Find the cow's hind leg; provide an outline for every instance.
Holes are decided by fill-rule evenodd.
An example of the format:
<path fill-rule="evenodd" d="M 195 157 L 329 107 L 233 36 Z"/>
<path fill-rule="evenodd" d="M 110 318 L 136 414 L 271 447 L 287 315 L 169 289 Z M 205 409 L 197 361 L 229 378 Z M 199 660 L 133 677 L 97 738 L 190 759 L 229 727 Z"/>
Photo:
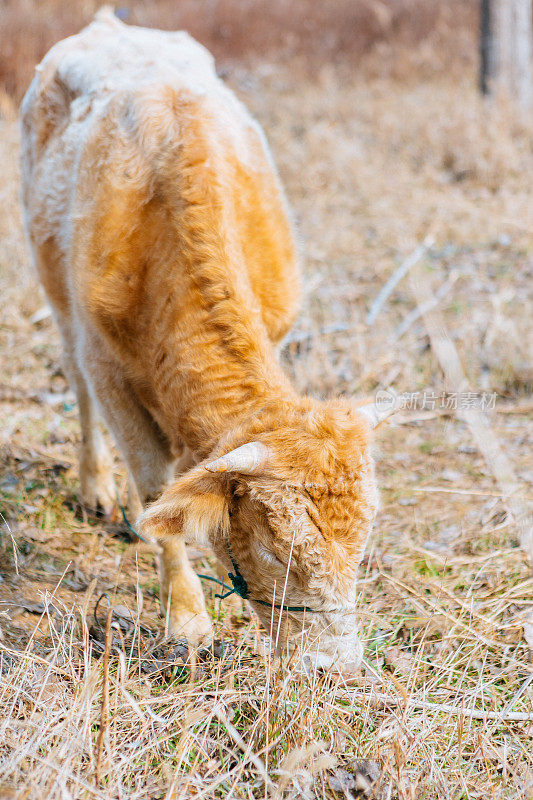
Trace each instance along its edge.
<path fill-rule="evenodd" d="M 81 436 L 79 456 L 80 491 L 82 504 L 93 511 L 101 511 L 109 519 L 116 505 L 116 490 L 112 473 L 112 457 L 106 444 L 100 428 L 99 417 L 95 403 L 91 397 L 87 383 L 79 367 L 74 354 L 72 338 L 65 323 L 60 322 L 63 344 L 64 367 L 70 384 L 76 395 L 80 422 Z"/>
<path fill-rule="evenodd" d="M 115 492 L 112 474 L 112 459 L 100 429 L 97 410 L 76 355 L 76 328 L 71 302 L 67 288 L 66 269 L 61 248 L 53 236 L 38 244 L 33 239 L 30 230 L 30 240 L 36 268 L 54 313 L 54 317 L 58 325 L 63 345 L 63 359 L 65 374 L 77 399 L 81 431 L 81 437 L 79 457 L 79 468 L 82 504 L 93 510 L 102 510 L 107 517 L 112 514 L 115 503 Z"/>
<path fill-rule="evenodd" d="M 102 435 L 99 424 L 99 419 L 95 405 L 88 391 L 86 384 L 77 390 L 81 432 L 80 463 L 80 479 L 81 495 L 84 505 L 97 511 L 101 510 L 107 518 L 110 518 L 117 503 L 117 493 L 112 472 L 112 457 Z"/>

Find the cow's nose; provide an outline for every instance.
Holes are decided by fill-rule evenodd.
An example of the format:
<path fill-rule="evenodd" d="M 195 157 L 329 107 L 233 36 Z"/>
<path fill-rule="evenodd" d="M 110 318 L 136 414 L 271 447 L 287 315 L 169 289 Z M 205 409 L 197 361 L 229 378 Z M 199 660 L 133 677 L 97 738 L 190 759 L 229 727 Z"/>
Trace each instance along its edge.
<path fill-rule="evenodd" d="M 301 660 L 304 671 L 321 670 L 328 670 L 333 666 L 334 658 L 326 653 L 316 651 L 318 652 L 312 652 L 304 653 Z"/>
<path fill-rule="evenodd" d="M 327 672 L 333 676 L 337 675 L 345 681 L 350 681 L 356 678 L 359 674 L 360 660 L 352 659 L 353 660 L 341 659 L 323 652 L 309 652 L 302 655 L 301 662 L 301 667 L 305 672 L 309 674 L 317 670 L 323 672 Z"/>

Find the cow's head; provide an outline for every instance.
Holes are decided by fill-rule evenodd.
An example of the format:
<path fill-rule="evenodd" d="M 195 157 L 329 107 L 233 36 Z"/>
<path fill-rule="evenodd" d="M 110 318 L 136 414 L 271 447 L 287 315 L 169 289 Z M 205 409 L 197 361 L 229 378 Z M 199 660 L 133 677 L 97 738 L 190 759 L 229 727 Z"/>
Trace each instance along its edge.
<path fill-rule="evenodd" d="M 181 535 L 188 541 L 209 545 L 230 573 L 238 572 L 245 580 L 251 604 L 279 647 L 303 648 L 305 662 L 349 674 L 359 665 L 362 655 L 354 611 L 356 571 L 376 513 L 378 500 L 370 448 L 371 429 L 380 421 L 374 406 L 356 407 L 345 401 L 326 402 L 307 400 L 285 410 L 278 425 L 265 430 L 262 413 L 248 429 L 248 441 L 229 444 L 230 434 L 217 448 L 215 453 L 176 481 L 141 517 L 141 524 L 158 537 Z"/>

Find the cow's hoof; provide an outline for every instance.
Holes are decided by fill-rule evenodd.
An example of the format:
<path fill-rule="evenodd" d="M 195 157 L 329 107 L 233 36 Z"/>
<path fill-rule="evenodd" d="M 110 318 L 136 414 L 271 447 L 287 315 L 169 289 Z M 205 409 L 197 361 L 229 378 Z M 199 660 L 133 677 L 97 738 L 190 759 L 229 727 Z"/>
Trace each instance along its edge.
<path fill-rule="evenodd" d="M 114 483 L 111 476 L 98 474 L 94 475 L 84 475 L 81 481 L 81 501 L 84 507 L 91 511 L 100 513 L 108 520 L 113 521 L 116 515 L 117 509 L 117 497 Z"/>
<path fill-rule="evenodd" d="M 189 645 L 194 648 L 206 646 L 212 642 L 212 628 L 211 621 L 207 615 L 184 610 L 171 614 L 169 622 L 169 633 L 174 637 L 178 639 L 186 639 Z"/>

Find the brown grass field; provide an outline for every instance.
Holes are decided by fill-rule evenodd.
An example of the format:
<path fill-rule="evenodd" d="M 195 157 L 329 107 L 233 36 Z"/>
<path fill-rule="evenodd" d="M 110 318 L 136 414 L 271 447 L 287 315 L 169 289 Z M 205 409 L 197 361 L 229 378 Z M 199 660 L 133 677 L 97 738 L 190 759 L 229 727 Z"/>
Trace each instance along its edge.
<path fill-rule="evenodd" d="M 298 388 L 319 395 L 345 394 L 370 397 L 389 385 L 417 399 L 377 432 L 375 449 L 382 507 L 361 568 L 357 604 L 366 651 L 360 678 L 349 686 L 325 676 L 299 676 L 291 664 L 276 662 L 261 648 L 263 633 L 245 603 L 216 600 L 206 583 L 217 637 L 227 642 L 227 656 L 183 665 L 164 637 L 164 620 L 159 616 L 154 556 L 147 546 L 130 542 L 121 520 L 109 525 L 81 510 L 78 500 L 76 409 L 62 372 L 58 337 L 32 273 L 21 224 L 18 170 L 19 133 L 14 119 L 0 120 L 0 357 L 0 797 L 21 800 L 231 798 L 527 799 L 533 797 L 533 581 L 524 530 L 531 507 L 533 477 L 532 430 L 533 123 L 518 119 L 511 108 L 484 105 L 476 94 L 473 58 L 453 78 L 443 70 L 398 79 L 348 61 L 307 71 L 264 57 L 255 64 L 228 62 L 225 78 L 265 127 L 292 206 L 301 248 L 305 290 L 302 312 L 281 354 Z M 370 324 L 366 316 L 384 283 L 418 247 L 420 257 Z M 116 609 L 108 661 L 101 655 L 106 602 L 95 603 L 104 591 Z M 190 552 L 199 572 L 214 573 L 210 553 Z M 467 380 L 459 387 L 453 377 L 453 349 L 458 353 Z M 441 394 L 459 389 L 458 408 L 442 407 Z M 126 473 L 117 457 L 116 484 L 124 493 Z M 467 411 L 484 399 L 490 406 L 485 416 Z M 481 443 L 475 434 L 480 417 L 487 420 Z M 438 348 L 444 328 L 453 347 Z M 428 295 L 435 307 L 417 316 Z"/>

